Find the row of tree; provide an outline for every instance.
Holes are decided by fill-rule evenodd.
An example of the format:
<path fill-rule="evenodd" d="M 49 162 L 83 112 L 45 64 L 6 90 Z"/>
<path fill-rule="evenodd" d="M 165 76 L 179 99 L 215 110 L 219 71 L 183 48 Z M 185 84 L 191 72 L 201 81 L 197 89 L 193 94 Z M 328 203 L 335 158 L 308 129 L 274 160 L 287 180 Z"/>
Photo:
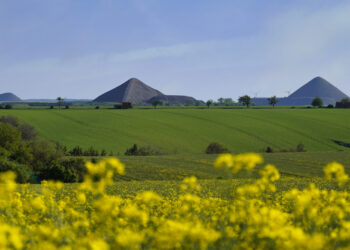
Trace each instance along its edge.
<path fill-rule="evenodd" d="M 209 109 L 212 104 L 221 105 L 230 106 L 234 104 L 232 98 L 219 98 L 217 103 L 216 101 L 216 103 L 212 100 L 208 100 L 206 103 L 206 104 Z M 247 95 L 245 95 L 238 98 L 238 103 L 247 107 L 248 107 L 252 104 L 251 97 Z M 320 97 L 316 97 L 312 100 L 311 105 L 314 107 L 321 107 L 324 105 L 323 101 Z M 278 102 L 278 98 L 275 96 L 271 96 L 273 97 L 267 98 L 268 104 L 274 107 Z M 340 101 L 342 103 L 346 102 L 350 102 L 349 98 L 345 98 Z"/>
<path fill-rule="evenodd" d="M 236 103 L 231 99 L 233 98 L 219 98 L 217 103 L 216 103 L 212 100 L 208 100 L 206 103 L 206 104 L 209 109 L 211 105 L 216 104 L 220 105 L 231 106 Z M 240 104 L 247 107 L 251 106 L 252 103 L 251 98 L 250 96 L 246 95 L 245 95 L 238 98 L 238 104 Z M 276 96 L 273 96 L 267 99 L 269 104 L 274 107 L 278 102 L 278 100 Z"/>

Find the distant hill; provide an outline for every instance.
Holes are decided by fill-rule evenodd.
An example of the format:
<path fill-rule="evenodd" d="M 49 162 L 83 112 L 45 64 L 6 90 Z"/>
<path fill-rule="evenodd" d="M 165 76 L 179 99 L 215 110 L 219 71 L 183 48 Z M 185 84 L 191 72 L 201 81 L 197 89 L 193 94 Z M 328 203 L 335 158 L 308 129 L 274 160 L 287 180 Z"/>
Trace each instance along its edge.
<path fill-rule="evenodd" d="M 57 99 L 24 99 L 23 102 L 50 102 L 57 103 Z M 93 100 L 89 99 L 72 99 L 64 98 L 64 102 L 90 102 Z"/>
<path fill-rule="evenodd" d="M 286 101 L 288 105 L 310 105 L 312 101 L 316 96 L 321 98 L 325 105 L 334 104 L 344 98 L 349 97 L 329 82 L 321 77 L 316 77 L 310 81 L 297 90 L 288 97 Z"/>
<path fill-rule="evenodd" d="M 152 103 L 152 102 L 157 100 L 160 101 L 165 101 L 166 103 L 173 104 L 179 103 L 184 104 L 192 104 L 196 102 L 197 100 L 194 98 L 189 96 L 175 95 L 159 95 L 154 97 L 153 97 L 146 102 L 148 103 Z"/>
<path fill-rule="evenodd" d="M 147 85 L 143 82 L 136 78 L 132 78 L 127 81 L 119 86 L 101 95 L 94 100 L 94 102 L 115 102 L 119 103 L 126 102 L 130 102 L 134 104 L 149 104 L 156 100 L 162 100 L 170 104 L 175 103 L 188 103 L 196 101 L 193 97 L 172 95 L 166 95 L 159 91 Z"/>
<path fill-rule="evenodd" d="M 0 101 L 5 102 L 14 102 L 21 101 L 21 99 L 17 96 L 12 93 L 2 93 L 4 94 L 0 94 Z"/>
<path fill-rule="evenodd" d="M 315 97 L 320 97 L 323 101 L 324 105 L 334 104 L 344 98 L 349 97 L 329 82 L 321 77 L 315 77 L 297 90 L 289 96 L 282 98 L 278 98 L 277 106 L 306 106 L 310 105 Z M 264 106 L 268 104 L 267 98 L 252 98 L 252 102 L 258 105 Z"/>

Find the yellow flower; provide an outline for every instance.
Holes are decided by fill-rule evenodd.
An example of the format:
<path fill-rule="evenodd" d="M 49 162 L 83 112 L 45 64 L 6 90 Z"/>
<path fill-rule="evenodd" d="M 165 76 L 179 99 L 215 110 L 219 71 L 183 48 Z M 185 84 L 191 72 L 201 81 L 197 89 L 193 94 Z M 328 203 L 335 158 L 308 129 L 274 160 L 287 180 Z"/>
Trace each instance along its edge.
<path fill-rule="evenodd" d="M 104 161 L 117 171 L 118 174 L 123 175 L 125 174 L 125 169 L 124 164 L 121 163 L 118 159 L 113 157 L 109 157 L 109 158 L 104 159 Z"/>
<path fill-rule="evenodd" d="M 254 153 L 246 153 L 242 154 L 235 155 L 227 154 L 223 154 L 221 155 L 215 160 L 214 165 L 217 168 L 225 168 L 232 169 L 232 173 L 237 173 L 241 170 L 243 169 L 248 170 L 248 171 L 252 169 L 257 165 L 263 163 L 263 159 L 261 155 Z"/>
<path fill-rule="evenodd" d="M 325 178 L 328 180 L 331 180 L 335 174 L 336 181 L 337 180 L 339 185 L 343 185 L 344 184 L 348 181 L 349 177 L 345 172 L 344 169 L 343 165 L 340 165 L 342 164 L 335 162 L 331 162 L 333 163 L 330 163 L 324 167 Z"/>
<path fill-rule="evenodd" d="M 125 230 L 122 230 L 117 233 L 116 240 L 117 244 L 123 248 L 130 249 L 139 249 L 141 248 L 141 244 L 144 238 L 144 234 L 139 232 L 135 232 L 128 229 L 123 229 Z"/>

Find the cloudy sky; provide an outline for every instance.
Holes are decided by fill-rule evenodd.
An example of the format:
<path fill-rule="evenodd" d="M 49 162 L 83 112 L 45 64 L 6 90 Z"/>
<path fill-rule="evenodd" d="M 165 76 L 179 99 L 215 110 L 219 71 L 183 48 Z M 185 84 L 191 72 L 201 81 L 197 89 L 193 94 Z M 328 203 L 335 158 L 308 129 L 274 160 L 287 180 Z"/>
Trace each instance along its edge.
<path fill-rule="evenodd" d="M 166 94 L 185 94 L 204 100 L 225 97 L 235 98 L 246 93 L 252 96 L 285 96 L 316 76 L 322 76 L 349 95 L 350 91 L 350 1 L 297 0 L 291 1 L 272 0 L 268 1 L 254 0 L 235 1 L 230 0 L 51 0 L 0 0 L 0 92 L 12 92 L 23 98 L 54 98 L 61 96 L 68 98 L 93 98 L 134 76 Z"/>

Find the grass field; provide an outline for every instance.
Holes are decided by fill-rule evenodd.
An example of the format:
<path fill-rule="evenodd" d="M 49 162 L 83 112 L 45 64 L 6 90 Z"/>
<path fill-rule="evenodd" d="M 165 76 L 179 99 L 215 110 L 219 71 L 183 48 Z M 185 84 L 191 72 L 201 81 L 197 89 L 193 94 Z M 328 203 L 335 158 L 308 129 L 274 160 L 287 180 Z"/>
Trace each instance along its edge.
<path fill-rule="evenodd" d="M 0 115 L 13 115 L 36 127 L 40 135 L 53 141 L 62 143 L 70 148 L 77 145 L 86 148 L 92 146 L 96 148 L 123 154 L 128 147 L 135 143 L 145 146 L 149 145 L 159 149 L 166 154 L 202 154 L 210 142 L 218 141 L 224 144 L 233 152 L 260 151 L 268 146 L 278 149 L 295 147 L 299 143 L 303 143 L 309 152 L 326 151 L 349 150 L 349 149 L 335 144 L 332 140 L 350 142 L 350 110 L 307 109 L 173 109 L 143 110 L 139 109 L 129 110 L 73 110 L 1 110 Z"/>

